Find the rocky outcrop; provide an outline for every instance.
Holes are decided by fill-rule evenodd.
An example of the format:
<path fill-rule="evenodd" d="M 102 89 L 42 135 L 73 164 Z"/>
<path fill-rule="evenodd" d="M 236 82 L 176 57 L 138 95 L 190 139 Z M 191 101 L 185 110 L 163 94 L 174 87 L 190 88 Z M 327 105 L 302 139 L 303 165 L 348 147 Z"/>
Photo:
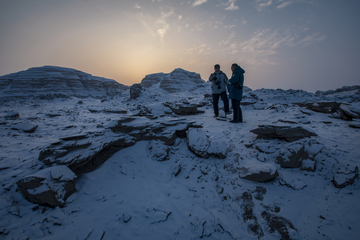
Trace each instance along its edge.
<path fill-rule="evenodd" d="M 70 195 L 74 193 L 76 189 L 75 186 L 77 177 L 68 167 L 64 166 L 57 166 L 55 167 L 51 167 L 40 171 L 32 175 L 23 178 L 18 181 L 17 182 L 18 187 L 28 200 L 33 203 L 38 204 L 46 205 L 52 207 L 61 207 L 65 205 L 65 201 Z"/>
<path fill-rule="evenodd" d="M 119 94 L 130 87 L 128 87 L 117 82 L 115 80 L 98 77 L 74 69 L 52 66 L 44 66 L 42 67 L 36 67 L 23 71 L 6 75 L 0 77 L 0 91 L 3 92 L 2 97 L 16 97 L 21 98 L 37 96 L 38 97 L 45 96 L 49 94 L 57 97 L 65 96 L 88 97 L 102 98 Z"/>
<path fill-rule="evenodd" d="M 311 131 L 299 126 L 294 127 L 290 126 L 286 126 L 264 125 L 259 125 L 259 127 L 250 131 L 251 132 L 258 135 L 259 138 L 270 139 L 283 139 L 290 142 L 299 140 L 303 138 L 314 136 L 317 136 L 317 134 Z"/>
<path fill-rule="evenodd" d="M 141 82 L 141 86 L 146 88 L 158 84 L 160 88 L 165 90 L 171 93 L 176 92 L 188 91 L 196 86 L 196 85 L 206 83 L 201 78 L 200 74 L 193 72 L 191 72 L 178 68 L 171 72 L 167 74 L 163 73 L 159 73 L 147 75 L 145 77 Z"/>
<path fill-rule="evenodd" d="M 165 160 L 169 151 L 164 144 L 168 146 L 174 144 L 175 139 L 180 137 L 185 139 L 187 130 L 191 127 L 201 127 L 184 119 L 153 120 L 143 117 L 126 117 L 116 120 L 114 120 L 105 125 L 103 131 L 111 130 L 110 133 L 101 132 L 91 135 L 77 135 L 65 137 L 41 150 L 38 159 L 48 165 L 59 164 L 68 166 L 74 173 L 79 174 L 90 172 L 94 170 L 103 163 L 116 152 L 124 148 L 134 145 L 137 141 L 146 140 L 157 140 L 149 147 L 151 156 L 156 160 L 160 161 Z"/>

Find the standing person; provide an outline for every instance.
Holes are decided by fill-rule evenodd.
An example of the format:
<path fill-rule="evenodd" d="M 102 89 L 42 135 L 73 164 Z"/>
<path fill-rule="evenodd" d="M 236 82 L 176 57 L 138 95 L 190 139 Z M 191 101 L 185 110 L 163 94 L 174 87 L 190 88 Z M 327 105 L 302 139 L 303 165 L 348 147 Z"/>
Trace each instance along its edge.
<path fill-rule="evenodd" d="M 233 73 L 231 79 L 228 81 L 230 82 L 229 89 L 229 98 L 230 98 L 232 102 L 233 112 L 233 120 L 229 122 L 234 123 L 241 123 L 243 122 L 242 111 L 240 107 L 240 102 L 242 99 L 243 92 L 244 76 L 245 70 L 242 69 L 238 64 L 234 63 L 233 65 L 232 63 L 231 69 Z"/>
<path fill-rule="evenodd" d="M 218 106 L 219 98 L 220 96 L 223 102 L 224 102 L 224 106 L 225 114 L 229 114 L 229 102 L 228 97 L 226 91 L 227 88 L 229 83 L 226 74 L 221 71 L 220 70 L 220 65 L 218 64 L 217 63 L 214 67 L 215 72 L 210 75 L 209 79 L 212 83 L 213 104 L 214 111 L 215 117 L 219 117 L 219 113 Z"/>

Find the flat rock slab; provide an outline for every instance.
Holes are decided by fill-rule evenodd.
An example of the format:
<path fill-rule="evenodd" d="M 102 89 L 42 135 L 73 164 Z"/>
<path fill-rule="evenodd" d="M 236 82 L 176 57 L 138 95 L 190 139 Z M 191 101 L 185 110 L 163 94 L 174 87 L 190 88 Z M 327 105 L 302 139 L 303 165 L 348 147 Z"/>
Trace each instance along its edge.
<path fill-rule="evenodd" d="M 240 177 L 251 181 L 260 182 L 266 182 L 271 180 L 277 177 L 278 176 L 278 172 L 276 168 L 273 164 L 267 163 L 262 163 L 255 161 L 257 162 L 249 162 L 244 164 L 241 168 L 240 173 Z"/>
<path fill-rule="evenodd" d="M 283 139 L 290 142 L 299 140 L 306 137 L 317 136 L 317 134 L 300 126 L 293 127 L 291 126 L 285 126 L 265 125 L 259 125 L 259 127 L 250 131 L 258 135 L 259 138 L 270 139 Z"/>
<path fill-rule="evenodd" d="M 11 129 L 15 130 L 19 130 L 24 132 L 27 133 L 31 133 L 35 132 L 35 131 L 37 128 L 39 126 L 30 122 L 24 122 L 19 124 L 18 124 L 11 127 Z"/>

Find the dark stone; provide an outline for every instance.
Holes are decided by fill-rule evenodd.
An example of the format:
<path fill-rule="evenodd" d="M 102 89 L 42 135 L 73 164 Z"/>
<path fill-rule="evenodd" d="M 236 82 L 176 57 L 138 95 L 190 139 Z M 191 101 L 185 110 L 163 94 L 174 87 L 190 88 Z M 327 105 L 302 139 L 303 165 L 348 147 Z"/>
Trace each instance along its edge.
<path fill-rule="evenodd" d="M 142 90 L 143 89 L 141 85 L 139 84 L 133 84 L 130 88 L 130 99 L 135 99 L 139 97 Z"/>
<path fill-rule="evenodd" d="M 290 147 L 284 151 L 283 150 L 278 158 L 277 157 L 277 162 L 284 168 L 297 168 L 301 167 L 302 163 L 302 159 L 303 160 L 308 158 L 308 154 L 305 150 L 305 147 L 303 146 L 299 149 L 300 148 L 295 149 Z"/>
<path fill-rule="evenodd" d="M 285 139 L 285 140 L 290 142 L 299 140 L 306 137 L 317 136 L 317 134 L 308 130 L 305 129 L 300 126 L 293 127 L 291 126 L 286 126 L 264 125 L 259 125 L 259 127 L 250 131 L 258 135 L 259 138 L 270 139 Z"/>
<path fill-rule="evenodd" d="M 308 103 L 306 104 L 306 108 L 311 110 L 314 111 L 324 113 L 333 113 L 337 111 L 342 103 L 334 102 L 318 102 L 316 103 Z"/>

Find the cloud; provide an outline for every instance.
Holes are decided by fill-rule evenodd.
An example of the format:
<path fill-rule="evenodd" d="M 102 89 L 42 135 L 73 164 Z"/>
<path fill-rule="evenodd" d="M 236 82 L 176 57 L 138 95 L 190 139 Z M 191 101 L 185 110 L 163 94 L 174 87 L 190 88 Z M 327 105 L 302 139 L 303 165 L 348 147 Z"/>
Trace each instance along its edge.
<path fill-rule="evenodd" d="M 261 11 L 268 7 L 272 4 L 272 0 L 255 0 L 255 8 L 259 11 Z"/>
<path fill-rule="evenodd" d="M 307 35 L 304 39 L 300 40 L 297 44 L 300 44 L 306 46 L 316 43 L 319 43 L 325 40 L 326 38 L 326 36 L 318 32 L 316 33 L 314 33 L 310 35 Z"/>
<path fill-rule="evenodd" d="M 161 42 L 165 41 L 164 40 L 164 37 L 166 33 L 170 28 L 170 26 L 167 22 L 167 18 L 168 18 L 173 15 L 174 15 L 174 10 L 172 9 L 168 12 L 162 12 L 161 14 L 161 18 L 157 19 L 156 22 L 157 24 L 161 26 L 161 27 L 157 29 L 157 32 L 160 37 Z"/>
<path fill-rule="evenodd" d="M 228 5 L 226 9 L 225 7 L 225 10 L 235 10 L 239 9 L 239 7 L 235 5 L 235 1 L 237 0 L 229 0 L 228 4 L 226 5 Z"/>
<path fill-rule="evenodd" d="M 178 18 L 180 21 L 182 19 L 182 15 L 179 15 Z"/>
<path fill-rule="evenodd" d="M 209 0 L 195 0 L 195 2 L 191 5 L 194 7 L 202 4 L 207 2 Z"/>
<path fill-rule="evenodd" d="M 288 6 L 294 2 L 290 1 L 286 1 L 288 2 L 284 2 L 278 6 L 276 7 L 279 9 L 284 8 Z"/>
<path fill-rule="evenodd" d="M 141 7 L 137 2 L 134 7 L 136 9 L 141 9 Z"/>

